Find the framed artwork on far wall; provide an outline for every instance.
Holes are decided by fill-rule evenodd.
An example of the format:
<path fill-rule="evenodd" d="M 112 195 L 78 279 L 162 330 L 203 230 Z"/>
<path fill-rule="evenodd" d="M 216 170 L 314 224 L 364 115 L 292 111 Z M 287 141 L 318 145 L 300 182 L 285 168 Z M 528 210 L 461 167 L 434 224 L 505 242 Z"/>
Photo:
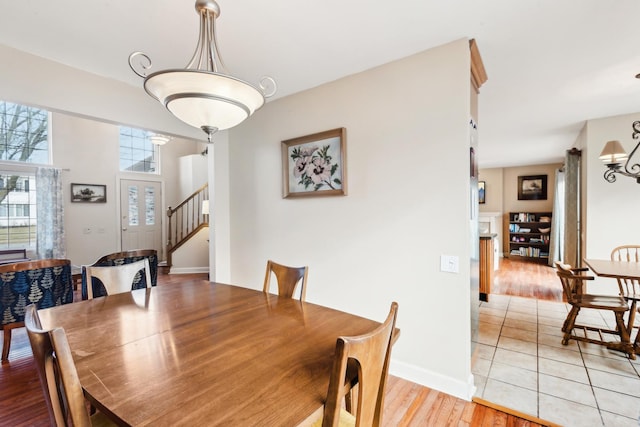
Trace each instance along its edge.
<path fill-rule="evenodd" d="M 485 185 L 485 181 L 478 181 L 478 198 L 479 204 L 485 204 L 485 198 L 486 192 Z"/>
<path fill-rule="evenodd" d="M 90 184 L 85 184 L 71 183 L 71 202 L 92 203 L 106 203 L 106 185 Z"/>
<path fill-rule="evenodd" d="M 518 176 L 518 200 L 547 200 L 547 175 L 534 175 L 530 176 Z"/>
<path fill-rule="evenodd" d="M 346 168 L 346 128 L 338 128 L 330 130 L 287 140 L 281 142 L 282 153 L 283 183 L 283 198 L 318 196 L 347 195 Z"/>

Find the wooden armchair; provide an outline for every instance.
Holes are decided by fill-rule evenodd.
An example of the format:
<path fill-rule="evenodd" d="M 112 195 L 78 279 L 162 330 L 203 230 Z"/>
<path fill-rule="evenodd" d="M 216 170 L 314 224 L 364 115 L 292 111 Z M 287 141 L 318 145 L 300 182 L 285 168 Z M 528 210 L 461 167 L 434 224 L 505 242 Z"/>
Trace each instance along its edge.
<path fill-rule="evenodd" d="M 26 309 L 25 316 L 25 324 L 30 342 L 42 388 L 52 424 L 61 427 L 71 425 L 82 427 L 115 425 L 99 412 L 90 417 L 87 408 L 81 386 L 64 330 L 60 327 L 50 331 L 43 330 L 35 306 L 30 304 Z"/>
<path fill-rule="evenodd" d="M 85 266 L 84 268 L 87 279 L 87 283 L 92 283 L 94 278 L 99 279 L 108 295 L 132 291 L 136 283 L 141 283 L 141 276 L 140 272 L 144 271 L 144 282 L 149 288 L 151 284 L 149 260 L 145 258 L 135 262 L 125 264 L 109 266 Z M 93 286 L 87 288 L 87 299 L 93 299 Z"/>
<path fill-rule="evenodd" d="M 630 309 L 623 296 L 599 295 L 584 293 L 584 282 L 595 278 L 581 274 L 587 269 L 573 269 L 568 265 L 555 261 L 557 274 L 560 278 L 567 301 L 572 306 L 562 327 L 563 336 L 562 344 L 567 345 L 570 339 L 603 345 L 609 348 L 626 353 L 631 359 L 635 359 L 635 354 L 631 345 L 629 332 L 624 322 L 624 314 Z M 612 330 L 584 324 L 576 324 L 576 318 L 582 308 L 611 311 L 615 318 L 616 329 Z M 610 334 L 619 337 L 620 341 L 613 340 L 609 341 L 604 341 L 603 334 Z M 599 339 L 592 338 L 587 331 L 597 332 Z M 573 333 L 574 329 L 582 330 L 582 334 L 578 335 Z"/>
<path fill-rule="evenodd" d="M 149 259 L 151 286 L 157 286 L 158 259 L 156 250 L 134 250 L 114 253 L 103 256 L 90 266 L 110 266 L 128 264 L 145 259 Z M 97 297 L 107 295 L 106 290 L 98 278 L 95 278 L 91 281 L 93 289 L 93 297 Z M 87 281 L 85 269 L 83 265 L 81 278 L 82 298 L 84 300 L 88 299 Z M 132 289 L 139 289 L 148 287 L 146 276 L 137 276 Z"/>
<path fill-rule="evenodd" d="M 263 293 L 269 293 L 270 283 L 272 273 L 275 274 L 278 287 L 278 295 L 283 297 L 292 298 L 299 282 L 300 284 L 300 300 L 304 301 L 306 297 L 306 284 L 308 271 L 308 267 L 290 267 L 276 263 L 270 260 L 267 263 L 266 272 L 263 289 Z"/>
<path fill-rule="evenodd" d="M 7 362 L 10 350 L 12 329 L 24 326 L 24 317 L 27 304 L 35 304 L 38 309 L 56 306 L 73 302 L 73 287 L 71 275 L 71 265 L 69 260 L 63 259 L 44 259 L 46 260 L 31 261 L 0 265 L 0 311 L 2 315 L 1 322 L 4 335 L 2 354 L 2 361 Z"/>
<path fill-rule="evenodd" d="M 367 426 L 378 427 L 382 425 L 382 413 L 384 405 L 384 396 L 391 354 L 393 336 L 397 316 L 398 304 L 393 301 L 388 317 L 382 325 L 369 333 L 360 336 L 350 337 L 338 337 L 335 355 L 325 406 L 317 411 L 307 420 L 300 425 L 319 427 Z M 341 408 L 341 402 L 345 394 L 345 380 L 347 376 L 347 366 L 349 360 L 353 360 L 357 364 L 359 380 L 355 416 Z"/>

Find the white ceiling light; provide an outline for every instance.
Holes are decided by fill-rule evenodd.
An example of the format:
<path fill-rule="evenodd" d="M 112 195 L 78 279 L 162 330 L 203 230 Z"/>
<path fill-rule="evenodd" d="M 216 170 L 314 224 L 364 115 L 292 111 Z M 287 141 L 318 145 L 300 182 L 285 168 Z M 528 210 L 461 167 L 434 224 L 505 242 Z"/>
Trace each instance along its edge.
<path fill-rule="evenodd" d="M 164 145 L 171 139 L 168 136 L 159 134 L 154 134 L 150 136 L 149 135 L 150 142 L 155 145 Z"/>
<path fill-rule="evenodd" d="M 220 55 L 216 39 L 215 20 L 220 14 L 220 8 L 214 0 L 197 0 L 195 4 L 196 10 L 200 17 L 199 39 L 193 57 L 184 69 L 171 69 L 158 71 L 147 75 L 146 71 L 151 69 L 152 63 L 149 57 L 141 52 L 134 52 L 129 57 L 129 65 L 136 74 L 144 78 L 144 88 L 148 94 L 163 104 L 175 117 L 192 126 L 202 129 L 207 135 L 210 143 L 213 134 L 219 130 L 229 129 L 239 124 L 251 115 L 264 104 L 266 98 L 273 96 L 276 91 L 276 82 L 270 77 L 262 77 L 258 88 L 244 81 L 229 75 Z M 134 61 L 137 57 L 141 61 L 136 64 L 142 71 L 135 70 Z"/>

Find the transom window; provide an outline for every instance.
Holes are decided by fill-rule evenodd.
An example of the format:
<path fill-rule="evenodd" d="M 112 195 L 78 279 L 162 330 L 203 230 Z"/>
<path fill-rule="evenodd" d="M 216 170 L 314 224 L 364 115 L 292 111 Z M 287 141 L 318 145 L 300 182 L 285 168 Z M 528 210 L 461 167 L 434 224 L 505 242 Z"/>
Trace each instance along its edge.
<path fill-rule="evenodd" d="M 31 163 L 49 164 L 49 139 L 48 135 L 49 123 L 49 112 L 42 109 L 0 101 L 0 160 Z"/>
<path fill-rule="evenodd" d="M 152 133 L 145 130 L 121 126 L 120 129 L 120 170 L 130 172 L 138 172 L 155 174 L 159 173 L 157 165 L 158 153 L 157 145 L 152 144 L 150 138 Z"/>

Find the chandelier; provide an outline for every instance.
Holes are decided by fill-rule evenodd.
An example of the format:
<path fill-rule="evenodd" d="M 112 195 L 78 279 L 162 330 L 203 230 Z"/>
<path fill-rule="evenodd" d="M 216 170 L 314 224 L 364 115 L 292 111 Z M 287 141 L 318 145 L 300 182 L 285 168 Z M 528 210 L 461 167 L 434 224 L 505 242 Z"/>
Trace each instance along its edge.
<path fill-rule="evenodd" d="M 607 169 L 604 174 L 604 179 L 611 183 L 615 182 L 616 178 L 615 174 L 618 174 L 636 179 L 636 182 L 640 184 L 640 159 L 632 160 L 637 152 L 640 157 L 638 150 L 640 146 L 640 140 L 629 156 L 625 151 L 620 142 L 616 140 L 612 140 L 607 142 L 599 157 L 607 167 Z M 632 125 L 633 132 L 632 139 L 638 139 L 640 135 L 640 121 L 634 121 Z M 624 168 L 621 164 L 625 161 Z"/>
<path fill-rule="evenodd" d="M 215 23 L 220 14 L 220 8 L 214 0 L 196 0 L 195 8 L 200 17 L 200 26 L 198 42 L 193 56 L 184 69 L 169 69 L 146 74 L 152 67 L 152 60 L 143 52 L 133 52 L 129 57 L 129 67 L 139 76 L 143 78 L 145 91 L 168 109 L 175 117 L 191 126 L 202 129 L 207 135 L 209 143 L 214 132 L 231 128 L 239 124 L 250 116 L 264 104 L 265 99 L 274 95 L 277 88 L 274 79 L 270 77 L 262 77 L 257 87 L 230 75 L 223 62 L 217 45 Z"/>

